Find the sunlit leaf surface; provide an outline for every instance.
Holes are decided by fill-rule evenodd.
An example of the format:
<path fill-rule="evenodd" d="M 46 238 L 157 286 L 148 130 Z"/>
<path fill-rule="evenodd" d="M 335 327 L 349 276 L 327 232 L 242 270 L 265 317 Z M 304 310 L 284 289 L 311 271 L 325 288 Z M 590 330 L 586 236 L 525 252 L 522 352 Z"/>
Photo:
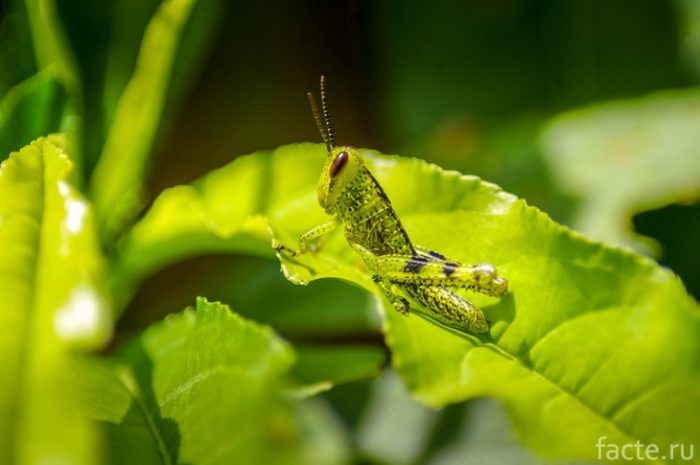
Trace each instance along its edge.
<path fill-rule="evenodd" d="M 105 424 L 110 446 L 109 463 L 153 464 L 200 463 L 214 464 L 243 463 L 247 464 L 298 463 L 298 432 L 289 402 L 283 394 L 284 376 L 293 363 L 293 353 L 289 346 L 268 328 L 249 322 L 234 314 L 225 306 L 200 299 L 196 307 L 171 316 L 149 328 L 137 339 L 127 344 L 109 363 L 95 360 L 85 364 L 85 386 L 91 408 L 91 416 Z"/>
<path fill-rule="evenodd" d="M 419 160 L 384 156 L 366 151 L 367 162 L 388 195 L 413 241 L 466 263 L 491 262 L 510 283 L 510 293 L 500 300 L 473 295 L 491 322 L 491 332 L 479 337 L 430 322 L 430 309 L 416 309 L 408 319 L 387 308 L 385 332 L 392 354 L 393 364 L 413 393 L 426 404 L 440 406 L 479 396 L 490 396 L 502 400 L 523 440 L 545 456 L 595 459 L 595 441 L 603 434 L 613 442 L 654 442 L 663 448 L 672 442 L 694 442 L 700 438 L 694 412 L 700 410 L 700 312 L 676 276 L 640 255 L 592 241 L 557 224 L 526 203 L 477 178 L 446 171 Z M 212 250 L 270 254 L 269 226 L 275 241 L 294 247 L 299 234 L 328 219 L 315 201 L 315 184 L 325 156 L 321 146 L 296 145 L 239 159 L 193 184 L 165 191 L 123 244 L 122 277 L 143 275 L 181 257 Z M 319 253 L 282 260 L 285 274 L 299 284 L 323 277 L 342 278 L 377 293 L 361 261 L 339 233 L 330 238 Z"/>

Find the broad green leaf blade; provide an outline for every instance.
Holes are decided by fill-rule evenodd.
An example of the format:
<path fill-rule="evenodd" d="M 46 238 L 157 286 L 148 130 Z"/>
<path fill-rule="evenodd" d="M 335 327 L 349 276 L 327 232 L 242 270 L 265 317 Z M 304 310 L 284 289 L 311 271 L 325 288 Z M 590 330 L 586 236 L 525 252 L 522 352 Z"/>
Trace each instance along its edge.
<path fill-rule="evenodd" d="M 367 337 L 380 331 L 373 305 L 361 290 L 340 282 L 320 282 L 313 285 L 314 299 L 310 302 L 308 290 L 293 287 L 282 277 L 270 243 L 270 235 L 265 217 L 283 205 L 286 199 L 295 197 L 301 185 L 308 185 L 316 182 L 315 166 L 324 159 L 324 151 L 317 144 L 301 144 L 281 148 L 271 154 L 261 152 L 256 156 L 239 158 L 223 168 L 214 171 L 189 186 L 177 186 L 162 193 L 141 221 L 136 224 L 122 242 L 112 268 L 113 294 L 120 299 L 120 307 L 128 301 L 142 279 L 160 269 L 177 261 L 197 255 L 217 253 L 231 253 L 255 255 L 256 259 L 239 260 L 226 267 L 216 268 L 220 276 L 213 284 L 208 277 L 201 280 L 199 288 L 235 305 L 236 310 L 247 317 L 269 324 L 296 341 L 328 339 L 334 336 Z M 316 212 L 310 223 L 324 220 L 323 212 Z"/>
<path fill-rule="evenodd" d="M 555 219 L 566 224 L 573 210 L 572 197 L 562 192 L 552 178 L 551 169 L 544 160 L 539 146 L 542 127 L 547 120 L 544 116 L 526 113 L 506 118 L 502 116 L 477 118 L 473 115 L 450 116 L 438 121 L 432 131 L 418 140 L 407 141 L 402 145 L 408 153 L 417 153 L 423 159 L 447 169 L 475 175 L 494 183 L 520 197 L 527 199 L 528 203 L 546 212 Z"/>
<path fill-rule="evenodd" d="M 518 443 L 501 404 L 490 399 L 475 399 L 462 408 L 465 414 L 460 423 L 454 426 L 454 438 L 431 455 L 430 465 L 462 465 L 466 463 L 473 463 L 487 465 L 502 465 L 506 464 L 519 465 L 592 465 L 602 463 L 596 460 L 588 462 L 552 461 L 538 457 Z"/>
<path fill-rule="evenodd" d="M 391 308 L 385 310 L 388 322 L 385 329 L 396 369 L 420 400 L 435 407 L 479 396 L 491 396 L 503 400 L 523 440 L 542 454 L 555 457 L 594 459 L 596 438 L 604 434 L 613 442 L 624 443 L 638 439 L 665 447 L 674 442 L 697 442 L 700 438 L 694 412 L 700 409 L 700 312 L 676 276 L 650 260 L 626 251 L 598 244 L 564 228 L 525 203 L 478 179 L 444 171 L 420 161 L 367 155 L 370 167 L 382 184 L 413 241 L 465 263 L 491 262 L 510 281 L 510 293 L 500 301 L 473 295 L 493 325 L 484 339 L 451 331 L 416 316 L 402 317 Z M 288 276 L 301 281 L 334 274 L 367 286 L 367 278 L 357 279 L 358 259 L 347 252 L 347 246 L 332 241 L 316 256 L 283 262 Z M 271 223 L 276 229 L 299 233 L 298 220 L 304 214 L 301 208 L 295 212 L 290 209 Z"/>
<path fill-rule="evenodd" d="M 261 152 L 251 156 L 238 158 L 228 165 L 212 172 L 191 185 L 174 187 L 165 191 L 157 198 L 149 211 L 130 231 L 119 247 L 120 251 L 115 263 L 112 280 L 116 295 L 128 296 L 140 280 L 157 270 L 178 260 L 197 255 L 216 252 L 240 252 L 273 258 L 269 229 L 266 217 L 274 212 L 288 208 L 288 203 L 315 183 L 318 175 L 317 166 L 323 161 L 324 151 L 316 144 L 300 144 L 280 148 L 273 153 Z M 301 199 L 300 207 L 306 207 L 304 222 L 311 225 L 324 220 L 325 215 L 314 208 L 313 197 Z"/>
<path fill-rule="evenodd" d="M 91 179 L 91 189 L 95 203 L 103 236 L 109 238 L 119 231 L 123 224 L 135 214 L 140 206 L 143 178 L 148 159 L 159 125 L 183 28 L 187 23 L 196 0 L 175 0 L 162 3 L 146 30 L 134 74 L 123 92 L 101 156 Z"/>
<path fill-rule="evenodd" d="M 556 462 L 538 457 L 518 443 L 502 405 L 491 399 L 477 399 L 439 411 L 435 411 L 416 402 L 393 370 L 386 370 L 380 378 L 372 383 L 372 394 L 368 403 L 363 408 L 359 423 L 354 433 L 355 441 L 361 456 L 371 458 L 374 462 L 389 465 L 401 465 L 409 463 L 423 463 L 431 465 L 463 465 L 468 464 L 493 465 L 575 465 L 586 465 L 582 462 Z"/>
<path fill-rule="evenodd" d="M 102 280 L 102 261 L 96 239 L 91 208 L 70 183 L 69 176 L 72 166 L 61 146 L 61 138 L 40 139 L 11 156 L 0 165 L 0 267 L 0 323 L 4 334 L 0 342 L 0 463 L 38 463 L 58 460 L 89 464 L 95 463 L 93 430 L 81 415 L 82 406 L 73 389 L 70 368 L 72 359 L 71 348 L 91 348 L 101 346 L 111 334 L 110 313 Z"/>
<path fill-rule="evenodd" d="M 92 416 L 111 425 L 107 428 L 111 463 L 220 464 L 239 463 L 252 465 L 296 463 L 298 456 L 298 434 L 290 404 L 283 394 L 286 373 L 293 363 L 293 353 L 288 345 L 267 328 L 242 319 L 223 305 L 199 299 L 196 310 L 188 309 L 152 326 L 117 355 L 111 369 L 102 368 L 99 372 L 88 365 L 86 372 L 91 374 L 90 384 L 86 384 L 92 404 Z"/>
<path fill-rule="evenodd" d="M 41 136 L 59 131 L 62 127 L 67 96 L 64 89 L 50 68 L 29 78 L 12 88 L 3 98 L 0 102 L 0 159 L 4 159 L 11 152 L 19 149 Z"/>
<path fill-rule="evenodd" d="M 388 309 L 386 331 L 395 367 L 414 394 L 428 405 L 440 406 L 478 396 L 501 398 L 523 440 L 544 455 L 571 458 L 595 458 L 595 442 L 600 435 L 622 443 L 638 439 L 665 447 L 674 442 L 697 442 L 700 438 L 694 412 L 700 410 L 700 312 L 673 273 L 636 254 L 594 242 L 559 225 L 524 202 L 479 179 L 445 171 L 419 160 L 382 156 L 366 150 L 368 165 L 384 188 L 413 241 L 465 263 L 491 262 L 510 281 L 510 293 L 501 300 L 474 295 L 472 300 L 483 308 L 492 325 L 491 332 L 480 338 L 439 326 L 419 317 L 417 307 L 407 319 Z M 280 148 L 271 154 L 262 153 L 240 159 L 206 177 L 195 187 L 180 187 L 163 194 L 124 244 L 123 276 L 135 276 L 187 255 L 228 247 L 256 254 L 270 246 L 263 225 L 268 223 L 276 241 L 295 247 L 299 234 L 329 219 L 316 204 L 315 185 L 325 157 L 322 146 L 299 145 Z M 302 283 L 323 277 L 337 277 L 377 292 L 361 262 L 339 232 L 329 238 L 320 252 L 283 261 L 283 270 L 292 281 Z M 252 235 L 243 227 L 250 222 L 257 227 Z M 242 249 L 241 236 L 250 242 Z"/>
<path fill-rule="evenodd" d="M 548 162 L 561 189 L 580 198 L 582 203 L 572 222 L 574 227 L 598 239 L 621 245 L 628 245 L 647 252 L 653 251 L 654 245 L 649 239 L 634 235 L 629 231 L 632 215 L 643 211 L 662 207 L 674 203 L 692 201 L 700 198 L 700 157 L 697 153 L 700 137 L 697 127 L 700 122 L 700 91 L 695 89 L 660 93 L 638 99 L 599 104 L 563 114 L 550 122 L 543 135 L 542 143 Z"/>

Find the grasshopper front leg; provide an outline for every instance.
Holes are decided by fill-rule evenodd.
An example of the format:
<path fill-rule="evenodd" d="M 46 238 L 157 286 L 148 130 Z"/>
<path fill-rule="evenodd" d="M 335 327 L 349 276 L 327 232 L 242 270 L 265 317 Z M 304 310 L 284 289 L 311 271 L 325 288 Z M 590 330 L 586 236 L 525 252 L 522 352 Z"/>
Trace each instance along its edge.
<path fill-rule="evenodd" d="M 320 247 L 319 240 L 335 229 L 336 229 L 339 224 L 338 219 L 333 220 L 315 227 L 304 233 L 299 237 L 298 250 L 295 250 L 287 246 L 281 244 L 274 247 L 277 252 L 281 253 L 285 252 L 291 256 L 295 256 L 300 254 L 304 254 L 308 252 L 314 252 L 318 251 Z"/>
<path fill-rule="evenodd" d="M 320 240 L 333 230 L 336 229 L 339 224 L 338 219 L 333 220 L 311 229 L 299 237 L 299 250 L 302 254 L 308 251 L 315 252 L 319 250 L 321 246 Z"/>

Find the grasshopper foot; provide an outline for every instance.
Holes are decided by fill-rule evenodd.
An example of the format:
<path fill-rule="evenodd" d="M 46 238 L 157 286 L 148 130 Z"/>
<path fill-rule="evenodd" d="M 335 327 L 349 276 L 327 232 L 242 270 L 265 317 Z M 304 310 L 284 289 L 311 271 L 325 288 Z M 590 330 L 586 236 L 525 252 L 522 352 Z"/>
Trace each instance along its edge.
<path fill-rule="evenodd" d="M 277 254 L 284 254 L 290 257 L 293 257 L 297 255 L 297 252 L 293 249 L 289 247 L 282 244 L 274 245 L 274 249 Z"/>
<path fill-rule="evenodd" d="M 405 316 L 409 315 L 409 304 L 408 300 L 402 297 L 397 297 L 392 303 L 395 309 L 401 314 Z"/>

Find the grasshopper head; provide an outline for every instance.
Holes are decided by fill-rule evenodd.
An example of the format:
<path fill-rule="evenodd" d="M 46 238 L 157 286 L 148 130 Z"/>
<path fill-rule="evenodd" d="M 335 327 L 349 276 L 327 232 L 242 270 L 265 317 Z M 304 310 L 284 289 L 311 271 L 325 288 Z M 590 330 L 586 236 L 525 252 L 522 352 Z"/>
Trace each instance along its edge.
<path fill-rule="evenodd" d="M 322 112 L 318 108 L 313 94 L 307 93 L 308 98 L 317 126 L 328 151 L 328 157 L 318 184 L 317 191 L 319 203 L 328 214 L 335 214 L 337 207 L 337 201 L 341 193 L 355 177 L 363 166 L 363 159 L 357 150 L 349 146 L 336 147 L 334 134 L 327 103 L 325 89 L 325 79 L 322 75 L 320 80 Z"/>
<path fill-rule="evenodd" d="M 330 152 L 322 172 L 317 189 L 318 199 L 320 205 L 327 213 L 331 214 L 335 213 L 338 198 L 342 192 L 355 177 L 364 165 L 362 157 L 357 150 L 349 146 L 342 146 L 340 147 L 334 147 Z"/>

